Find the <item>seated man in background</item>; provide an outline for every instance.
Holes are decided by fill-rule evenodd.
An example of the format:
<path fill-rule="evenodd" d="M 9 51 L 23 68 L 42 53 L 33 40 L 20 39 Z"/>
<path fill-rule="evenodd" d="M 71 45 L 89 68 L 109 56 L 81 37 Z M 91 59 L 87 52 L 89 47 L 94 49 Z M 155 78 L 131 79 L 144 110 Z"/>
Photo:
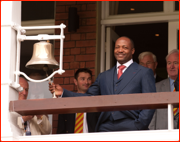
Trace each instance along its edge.
<path fill-rule="evenodd" d="M 152 69 L 154 74 L 155 82 L 158 82 L 164 79 L 160 77 L 156 74 L 156 69 L 158 64 L 156 56 L 151 52 L 141 52 L 143 53 L 139 54 L 138 58 L 139 60 L 139 64 L 145 67 Z"/>
<path fill-rule="evenodd" d="M 156 84 L 156 88 L 157 92 L 168 92 L 179 91 L 175 89 L 174 83 L 177 78 L 179 78 L 178 74 L 179 64 L 179 51 L 176 49 L 175 49 L 170 52 L 169 53 L 166 57 L 166 66 L 167 72 L 169 77 L 168 78 L 161 81 L 157 83 Z M 167 108 L 163 109 L 156 109 L 156 110 L 154 114 L 153 118 L 149 126 L 149 129 L 153 130 L 164 129 L 168 129 L 168 112 Z M 174 108 L 173 112 L 174 114 L 174 127 L 175 129 L 179 128 L 178 124 L 179 116 L 179 110 L 178 108 Z"/>
<path fill-rule="evenodd" d="M 41 135 L 50 134 L 52 128 L 47 116 L 45 115 L 28 115 L 26 116 L 18 117 L 17 122 L 18 125 L 22 131 L 24 135 Z M 20 84 L 22 88 L 23 86 L 23 91 L 19 92 L 19 96 L 18 100 L 26 100 L 27 98 L 29 86 L 27 81 L 22 77 L 20 77 L 19 80 L 19 84 Z"/>
<path fill-rule="evenodd" d="M 58 119 L 58 123 L 57 134 L 68 133 L 84 133 L 93 132 L 95 131 L 95 127 L 100 113 L 99 112 L 96 112 L 92 113 L 85 113 L 67 114 L 59 114 Z M 77 88 L 77 92 L 80 93 L 86 93 L 86 92 L 91 85 L 92 81 L 92 74 L 91 70 L 90 70 L 86 68 L 80 68 L 75 72 L 74 79 L 74 84 L 75 84 Z M 79 121 L 80 124 L 81 122 L 82 128 L 80 125 L 78 129 L 78 127 L 76 123 L 78 122 L 75 122 L 79 120 L 76 119 L 77 116 L 82 117 L 83 121 Z"/>

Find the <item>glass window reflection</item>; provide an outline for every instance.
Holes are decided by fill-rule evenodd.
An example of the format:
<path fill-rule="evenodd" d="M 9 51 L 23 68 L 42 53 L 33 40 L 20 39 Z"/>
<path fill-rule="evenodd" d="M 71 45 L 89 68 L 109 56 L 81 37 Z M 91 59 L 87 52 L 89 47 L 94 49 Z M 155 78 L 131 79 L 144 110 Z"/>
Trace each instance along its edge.
<path fill-rule="evenodd" d="M 163 10 L 163 1 L 111 1 L 109 7 L 110 5 L 110 15 L 126 14 L 141 13 L 158 12 L 162 12 Z"/>

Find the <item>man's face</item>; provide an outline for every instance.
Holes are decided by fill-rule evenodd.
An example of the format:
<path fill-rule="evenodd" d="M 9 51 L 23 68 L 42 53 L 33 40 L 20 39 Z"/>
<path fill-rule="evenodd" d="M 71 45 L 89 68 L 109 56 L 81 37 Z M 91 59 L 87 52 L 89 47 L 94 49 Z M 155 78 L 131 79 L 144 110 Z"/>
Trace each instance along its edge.
<path fill-rule="evenodd" d="M 21 86 L 22 88 L 23 86 L 23 91 L 21 92 L 19 92 L 19 100 L 26 100 L 27 98 L 29 86 L 27 81 L 23 78 L 19 78 L 19 83 Z"/>
<path fill-rule="evenodd" d="M 178 53 L 174 53 L 170 55 L 169 56 L 167 59 L 167 71 L 170 78 L 174 80 L 177 78 L 179 66 L 179 54 Z"/>
<path fill-rule="evenodd" d="M 141 65 L 145 67 L 149 68 L 153 70 L 154 74 L 156 73 L 157 62 L 154 61 L 152 55 L 146 55 L 143 57 L 144 58 L 140 60 L 139 63 Z"/>
<path fill-rule="evenodd" d="M 81 93 L 79 92 L 84 93 L 85 93 L 91 85 L 92 81 L 91 75 L 89 73 L 81 72 L 80 72 L 77 79 L 78 80 L 74 79 L 74 82 L 77 87 L 78 92 Z"/>
<path fill-rule="evenodd" d="M 114 55 L 117 61 L 121 64 L 123 64 L 127 62 L 131 59 L 132 59 L 132 55 L 134 54 L 135 50 L 132 46 L 132 45 L 129 38 L 123 37 L 122 37 L 118 39 L 117 40 L 115 44 Z"/>

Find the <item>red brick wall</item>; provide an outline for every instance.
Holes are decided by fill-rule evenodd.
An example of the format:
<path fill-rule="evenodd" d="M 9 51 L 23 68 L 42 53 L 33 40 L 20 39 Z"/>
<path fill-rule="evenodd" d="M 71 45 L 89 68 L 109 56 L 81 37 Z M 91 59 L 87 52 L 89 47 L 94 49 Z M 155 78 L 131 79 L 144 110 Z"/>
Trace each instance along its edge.
<path fill-rule="evenodd" d="M 56 4 L 55 25 L 59 25 L 59 24 L 63 23 L 67 26 L 65 29 L 65 36 L 63 54 L 63 68 L 66 72 L 61 75 L 56 74 L 55 76 L 54 83 L 59 83 L 62 87 L 71 91 L 76 91 L 75 85 L 74 85 L 73 81 L 73 77 L 75 72 L 78 68 L 82 68 L 86 67 L 92 70 L 93 74 L 93 80 L 94 82 L 95 72 L 95 63 L 96 41 L 96 2 L 90 1 L 91 2 L 85 1 L 71 1 L 67 2 L 63 1 L 57 1 Z M 79 29 L 74 33 L 68 32 L 68 13 L 69 7 L 76 7 L 78 12 L 77 13 L 79 16 Z M 57 126 L 58 116 L 56 113 L 54 116 L 53 114 L 53 129 L 52 133 L 55 134 L 57 130 Z M 59 60 L 59 45 L 60 43 L 57 39 L 55 42 L 55 57 L 58 62 Z M 55 30 L 55 34 L 59 34 L 60 30 L 56 29 L 58 30 Z"/>

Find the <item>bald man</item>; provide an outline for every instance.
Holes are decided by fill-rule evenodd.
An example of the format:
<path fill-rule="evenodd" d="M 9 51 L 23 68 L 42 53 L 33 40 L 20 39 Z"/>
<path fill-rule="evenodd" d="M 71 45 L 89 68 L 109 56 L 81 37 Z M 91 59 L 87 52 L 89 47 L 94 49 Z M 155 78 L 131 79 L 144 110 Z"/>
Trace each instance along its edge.
<path fill-rule="evenodd" d="M 119 94 L 119 95 L 124 94 L 122 95 L 137 93 L 143 93 L 156 92 L 154 75 L 152 70 L 144 67 L 134 62 L 132 58 L 135 51 L 133 42 L 129 37 L 122 37 L 118 38 L 115 44 L 114 53 L 117 63 L 114 67 L 100 74 L 99 75 L 94 83 L 93 83 L 85 94 L 77 93 L 72 92 L 62 88 L 61 86 L 57 84 L 53 85 L 49 84 L 49 89 L 52 94 L 55 90 L 56 96 L 66 97 L 83 96 L 104 95 Z M 154 110 L 144 109 L 146 110 L 135 110 L 115 111 L 101 112 L 95 130 L 97 132 L 121 131 L 143 130 L 147 130 L 150 122 L 154 113 Z"/>

